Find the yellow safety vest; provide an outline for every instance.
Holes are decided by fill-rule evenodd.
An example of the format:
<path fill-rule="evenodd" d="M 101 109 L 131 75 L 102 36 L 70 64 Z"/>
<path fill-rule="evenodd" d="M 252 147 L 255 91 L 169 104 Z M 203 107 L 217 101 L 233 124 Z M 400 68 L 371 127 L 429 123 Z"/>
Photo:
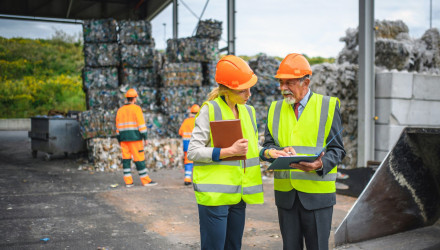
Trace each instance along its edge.
<path fill-rule="evenodd" d="M 320 151 L 325 144 L 332 125 L 334 114 L 335 106 L 340 101 L 336 98 L 313 93 L 301 115 L 299 120 L 297 121 L 292 105 L 288 104 L 283 100 L 275 101 L 270 105 L 268 116 L 268 128 L 276 144 L 281 147 L 292 146 L 299 155 L 313 155 Z M 306 172 L 298 169 L 286 170 L 275 170 L 274 175 L 274 190 L 287 192 L 294 188 L 299 191 L 307 193 L 332 193 L 336 191 L 335 183 L 337 172 L 336 165 L 330 172 L 323 176 L 319 176 L 315 171 Z"/>
<path fill-rule="evenodd" d="M 238 161 L 225 161 L 206 163 L 194 162 L 193 175 L 193 181 L 196 199 L 198 204 L 209 206 L 230 205 L 239 203 L 242 199 L 249 204 L 262 204 L 264 200 L 258 148 L 258 133 L 256 125 L 255 111 L 253 107 L 246 105 L 237 104 L 244 139 L 248 139 L 248 151 L 246 155 L 247 159 Z M 232 111 L 226 103 L 219 97 L 214 100 L 206 102 L 201 106 L 207 105 L 209 109 L 209 121 L 236 119 Z M 211 147 L 214 147 L 212 141 L 212 134 L 210 134 L 211 140 Z"/>

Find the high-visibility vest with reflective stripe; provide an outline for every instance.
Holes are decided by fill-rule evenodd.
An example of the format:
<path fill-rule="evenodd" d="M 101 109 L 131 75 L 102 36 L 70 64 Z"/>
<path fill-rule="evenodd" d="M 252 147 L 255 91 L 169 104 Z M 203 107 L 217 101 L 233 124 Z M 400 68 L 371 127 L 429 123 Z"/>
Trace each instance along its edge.
<path fill-rule="evenodd" d="M 263 191 L 258 148 L 258 133 L 256 125 L 255 111 L 253 107 L 246 105 L 241 105 L 237 104 L 244 139 L 248 139 L 248 151 L 246 155 L 247 159 L 243 161 L 225 161 L 206 163 L 194 162 L 193 175 L 193 182 L 196 199 L 199 204 L 209 206 L 230 205 L 239 203 L 243 199 L 246 203 L 253 204 L 261 204 L 264 202 L 263 195 Z M 205 102 L 202 106 L 207 105 L 209 109 L 209 121 L 236 119 L 231 110 L 221 98 L 216 98 L 214 101 Z M 214 147 L 212 140 L 212 134 L 210 134 L 211 138 L 211 147 Z"/>
<path fill-rule="evenodd" d="M 118 109 L 116 117 L 116 128 L 117 128 L 116 132 L 119 137 L 119 141 L 138 141 L 146 138 L 147 129 L 143 115 L 141 107 L 135 104 L 127 104 Z"/>
<path fill-rule="evenodd" d="M 192 132 L 194 128 L 195 124 L 195 117 L 189 117 L 184 120 L 179 129 L 179 135 L 182 136 L 183 140 L 184 154 L 184 164 L 194 163 L 191 161 L 187 158 L 187 148 L 192 135 Z"/>
<path fill-rule="evenodd" d="M 270 105 L 268 116 L 268 128 L 276 144 L 281 147 L 292 146 L 299 155 L 313 155 L 320 151 L 325 144 L 332 125 L 335 108 L 339 100 L 334 97 L 324 96 L 313 93 L 301 115 L 299 120 L 297 121 L 292 105 L 288 104 L 283 100 L 275 101 Z M 330 172 L 323 176 L 319 176 L 315 171 L 306 172 L 298 169 L 286 170 L 275 170 L 274 175 L 274 190 L 287 192 L 294 188 L 299 191 L 307 193 L 331 193 L 336 192 L 335 183 L 337 172 L 336 165 Z"/>

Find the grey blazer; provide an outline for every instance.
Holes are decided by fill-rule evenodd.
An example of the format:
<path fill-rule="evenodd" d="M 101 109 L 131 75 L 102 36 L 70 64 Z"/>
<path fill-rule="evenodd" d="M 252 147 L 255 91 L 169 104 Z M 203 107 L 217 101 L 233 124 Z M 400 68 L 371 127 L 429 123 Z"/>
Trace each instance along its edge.
<path fill-rule="evenodd" d="M 336 197 L 335 193 L 304 193 L 294 189 L 288 192 L 275 191 L 275 201 L 277 206 L 283 208 L 288 209 L 292 208 L 294 203 L 296 194 L 298 194 L 298 198 L 306 210 L 313 210 L 336 205 Z M 317 172 L 317 174 L 321 176 L 326 174 L 332 170 L 336 165 L 340 163 L 345 156 L 346 153 L 344 148 L 341 134 L 339 134 L 328 146 L 325 154 L 322 159 L 323 165 L 323 170 Z M 283 148 L 276 144 L 274 139 L 270 133 L 266 123 L 265 134 L 265 140 L 263 144 L 263 148 L 260 152 L 260 156 L 263 160 L 272 161 L 275 159 L 266 159 L 263 155 L 264 150 L 270 148 L 281 149 Z M 342 127 L 339 105 L 336 105 L 334 119 L 333 117 L 332 125 L 327 140 L 330 140 Z M 313 93 L 313 92 L 310 93 L 309 100 Z M 292 119 L 296 119 L 294 116 Z"/>

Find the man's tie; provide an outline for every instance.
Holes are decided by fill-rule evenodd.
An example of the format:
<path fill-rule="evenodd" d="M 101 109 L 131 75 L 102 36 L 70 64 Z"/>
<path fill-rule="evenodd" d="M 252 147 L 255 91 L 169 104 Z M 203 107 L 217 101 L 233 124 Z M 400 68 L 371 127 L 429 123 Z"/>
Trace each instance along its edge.
<path fill-rule="evenodd" d="M 298 108 L 300 104 L 299 102 L 298 102 L 294 104 L 294 111 L 297 119 L 297 121 L 299 117 L 298 116 Z"/>

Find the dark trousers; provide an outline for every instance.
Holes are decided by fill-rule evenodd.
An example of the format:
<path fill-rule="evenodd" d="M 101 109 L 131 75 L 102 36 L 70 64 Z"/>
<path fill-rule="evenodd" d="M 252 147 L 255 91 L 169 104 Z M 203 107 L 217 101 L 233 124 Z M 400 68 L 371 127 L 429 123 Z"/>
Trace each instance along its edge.
<path fill-rule="evenodd" d="M 246 203 L 242 201 L 239 203 L 234 205 L 212 206 L 208 206 L 198 205 L 201 241 L 201 249 L 213 249 L 217 250 L 230 249 L 241 249 L 242 239 L 245 223 L 245 215 Z"/>
<path fill-rule="evenodd" d="M 307 250 L 328 249 L 328 242 L 330 234 L 333 209 L 333 206 L 315 210 L 306 210 L 301 203 L 297 195 L 296 196 L 295 201 L 292 208 L 288 209 L 277 207 L 280 227 L 283 241 L 283 250 L 296 250 L 304 248 L 304 240 L 306 245 Z"/>

